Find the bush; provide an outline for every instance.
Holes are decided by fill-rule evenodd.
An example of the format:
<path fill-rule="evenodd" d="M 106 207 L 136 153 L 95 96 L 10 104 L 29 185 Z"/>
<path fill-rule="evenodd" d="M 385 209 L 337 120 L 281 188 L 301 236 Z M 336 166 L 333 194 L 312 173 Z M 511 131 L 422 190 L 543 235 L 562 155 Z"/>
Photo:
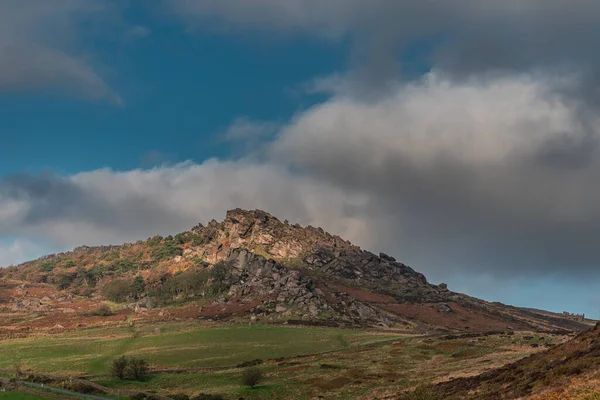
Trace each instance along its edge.
<path fill-rule="evenodd" d="M 176 394 L 172 395 L 169 395 L 168 397 L 173 400 L 190 400 L 190 398 L 188 395 L 182 394 Z"/>
<path fill-rule="evenodd" d="M 132 284 L 132 292 L 134 296 L 136 299 L 140 298 L 145 290 L 146 285 L 144 280 L 142 276 L 136 276 Z"/>
<path fill-rule="evenodd" d="M 64 290 L 68 288 L 72 284 L 76 277 L 76 274 L 72 273 L 64 273 L 60 275 L 59 275 L 54 278 L 55 279 L 56 287 L 59 290 Z"/>
<path fill-rule="evenodd" d="M 126 372 L 128 365 L 128 361 L 126 357 L 124 355 L 113 360 L 111 366 L 111 376 L 121 379 L 121 380 L 125 378 Z"/>
<path fill-rule="evenodd" d="M 126 301 L 133 296 L 132 286 L 130 282 L 125 280 L 116 280 L 109 283 L 103 288 L 102 293 L 106 298 L 115 302 L 121 303 Z"/>
<path fill-rule="evenodd" d="M 231 282 L 232 276 L 231 271 L 233 266 L 232 262 L 228 261 L 221 261 L 213 265 L 213 266 L 210 270 L 210 276 L 212 280 L 212 287 L 213 293 L 218 293 L 222 292 L 226 290 L 231 286 Z"/>
<path fill-rule="evenodd" d="M 126 371 L 127 371 L 127 376 L 131 379 L 140 381 L 146 379 L 148 376 L 149 370 L 148 365 L 146 361 L 142 359 L 132 357 L 129 360 Z"/>
<path fill-rule="evenodd" d="M 116 378 L 123 379 L 127 378 L 140 381 L 146 379 L 149 373 L 149 369 L 148 364 L 145 360 L 133 357 L 129 358 L 122 356 L 113 360 L 111 367 L 111 375 Z"/>
<path fill-rule="evenodd" d="M 407 392 L 399 396 L 398 400 L 443 400 L 444 396 L 431 387 L 422 386 L 411 392 Z"/>
<path fill-rule="evenodd" d="M 219 395 L 211 394 L 207 394 L 201 393 L 191 399 L 192 400 L 225 400 L 223 396 Z"/>
<path fill-rule="evenodd" d="M 263 374 L 262 370 L 257 367 L 251 367 L 246 369 L 245 369 L 242 375 L 242 380 L 243 384 L 251 388 L 253 388 L 257 386 L 259 382 L 263 379 Z"/>
<path fill-rule="evenodd" d="M 39 267 L 41 271 L 48 273 L 52 272 L 56 266 L 56 261 L 48 261 L 41 263 Z"/>
<path fill-rule="evenodd" d="M 167 260 L 172 258 L 183 253 L 181 247 L 174 241 L 172 237 L 171 237 L 170 241 L 167 237 L 161 245 L 156 244 L 152 251 L 152 256 L 153 260 L 158 261 Z"/>
<path fill-rule="evenodd" d="M 104 304 L 102 304 L 95 310 L 89 313 L 90 316 L 100 316 L 104 317 L 109 316 L 115 315 L 114 314 L 108 305 Z"/>

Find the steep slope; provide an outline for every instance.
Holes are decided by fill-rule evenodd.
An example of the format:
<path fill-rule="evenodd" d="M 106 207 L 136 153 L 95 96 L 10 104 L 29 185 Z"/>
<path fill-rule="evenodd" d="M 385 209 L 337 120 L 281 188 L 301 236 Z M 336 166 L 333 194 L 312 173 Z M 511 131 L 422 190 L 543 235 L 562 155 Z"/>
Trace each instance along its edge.
<path fill-rule="evenodd" d="M 228 212 L 223 222 L 212 221 L 206 226 L 199 225 L 174 237 L 154 237 L 147 240 L 121 246 L 81 247 L 71 252 L 51 256 L 0 271 L 4 281 L 13 283 L 0 296 L 8 299 L 7 309 L 13 312 L 62 312 L 79 309 L 72 303 L 85 303 L 82 309 L 89 309 L 105 298 L 126 303 L 135 311 L 148 311 L 158 306 L 190 304 L 179 317 L 236 318 L 260 319 L 277 322 L 301 320 L 321 324 L 394 326 L 424 330 L 439 329 L 448 331 L 533 330 L 582 330 L 589 327 L 581 322 L 534 313 L 497 303 L 490 303 L 451 291 L 443 284 L 430 284 L 422 274 L 384 254 L 375 255 L 321 229 L 283 222 L 263 211 L 234 209 Z M 174 310 L 162 315 L 177 315 L 182 310 Z M 17 289 L 23 281 L 30 287 Z"/>
<path fill-rule="evenodd" d="M 567 342 L 500 368 L 474 377 L 458 379 L 437 385 L 436 392 L 443 399 L 466 399 L 489 400 L 512 399 L 531 397 L 539 399 L 572 399 L 596 398 L 600 385 L 598 381 L 598 375 L 600 364 L 600 324 L 592 330 L 584 332 Z M 582 382 L 595 380 L 595 387 L 581 385 L 575 378 L 580 378 Z M 570 387 L 579 385 L 579 395 L 570 396 Z M 587 389 L 587 398 L 585 393 Z"/>

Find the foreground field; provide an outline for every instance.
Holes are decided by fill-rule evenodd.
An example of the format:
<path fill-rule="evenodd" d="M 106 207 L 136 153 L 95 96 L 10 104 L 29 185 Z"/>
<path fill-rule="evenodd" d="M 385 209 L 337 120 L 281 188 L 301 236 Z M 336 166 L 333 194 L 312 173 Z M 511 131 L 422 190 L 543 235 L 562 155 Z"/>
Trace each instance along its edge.
<path fill-rule="evenodd" d="M 113 358 L 122 355 L 135 355 L 143 358 L 154 366 L 186 368 L 201 368 L 233 365 L 257 359 L 288 357 L 334 350 L 365 343 L 398 337 L 398 335 L 375 332 L 259 326 L 251 327 L 229 326 L 205 328 L 198 325 L 182 324 L 168 324 L 153 326 L 84 330 L 75 332 L 26 338 L 0 342 L 0 350 L 3 355 L 0 360 L 0 369 L 11 369 L 17 362 L 23 368 L 42 373 L 60 372 L 66 374 L 104 374 L 108 372 L 108 365 Z"/>
<path fill-rule="evenodd" d="M 265 399 L 307 399 L 319 396 L 344 399 L 367 398 L 385 398 L 421 384 L 476 374 L 508 363 L 563 341 L 566 337 L 541 334 L 507 334 L 459 336 L 414 336 L 388 331 L 351 330 L 273 326 L 218 326 L 208 327 L 197 324 L 165 324 L 105 329 L 94 329 L 51 335 L 0 341 L 0 368 L 9 373 L 16 363 L 29 372 L 78 376 L 89 375 L 88 379 L 107 387 L 123 390 L 152 391 L 165 394 L 181 393 L 195 395 L 202 392 L 222 395 L 226 398 Z M 148 361 L 154 370 L 150 378 L 142 382 L 113 379 L 108 374 L 110 361 L 121 354 L 138 356 Z M 230 366 L 257 359 L 264 360 L 260 367 L 266 374 L 265 379 L 257 389 L 246 389 L 240 384 L 241 368 L 214 368 Z"/>
<path fill-rule="evenodd" d="M 0 400 L 41 400 L 45 399 L 45 397 L 41 397 L 41 395 L 36 395 L 27 393 L 15 392 L 3 392 L 5 393 L 0 393 Z"/>

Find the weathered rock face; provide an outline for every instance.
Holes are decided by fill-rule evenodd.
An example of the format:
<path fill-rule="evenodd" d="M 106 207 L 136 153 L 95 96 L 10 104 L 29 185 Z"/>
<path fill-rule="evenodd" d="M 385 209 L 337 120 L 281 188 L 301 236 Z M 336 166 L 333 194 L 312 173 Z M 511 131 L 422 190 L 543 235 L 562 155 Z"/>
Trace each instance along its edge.
<path fill-rule="evenodd" d="M 228 294 L 229 298 L 239 298 L 242 303 L 249 303 L 261 299 L 261 305 L 256 307 L 254 312 L 266 316 L 274 314 L 278 316 L 289 317 L 297 316 L 306 319 L 316 319 L 323 318 L 354 323 L 383 325 L 388 326 L 393 324 L 392 319 L 383 312 L 354 299 L 347 295 L 338 293 L 328 293 L 327 299 L 325 292 L 317 287 L 313 279 L 298 270 L 292 270 L 274 260 L 252 253 L 245 249 L 238 248 L 231 251 L 228 257 L 232 264 L 232 274 L 234 278 L 234 282 Z"/>
<path fill-rule="evenodd" d="M 291 225 L 280 221 L 272 215 L 260 210 L 250 211 L 236 209 L 227 212 L 225 220 L 219 223 L 214 220 L 205 227 L 200 225 L 192 230 L 203 237 L 200 253 L 203 259 L 209 262 L 214 263 L 227 257 L 230 249 L 243 247 L 255 253 L 278 259 L 299 259 L 304 254 L 314 248 L 352 249 L 361 250 L 357 247 L 337 236 L 330 235 L 321 229 L 309 226 L 304 228 L 297 224 Z"/>
<path fill-rule="evenodd" d="M 234 283 L 229 290 L 228 297 L 244 303 L 250 303 L 260 299 L 259 305 L 252 310 L 256 317 L 299 318 L 306 320 L 323 319 L 345 323 L 365 324 L 389 326 L 393 324 L 393 320 L 384 312 L 354 299 L 346 294 L 334 293 L 326 293 L 317 286 L 312 278 L 297 270 L 292 270 L 274 260 L 250 252 L 244 249 L 233 249 L 229 255 L 228 259 L 232 264 L 232 274 L 234 278 Z M 228 299 L 219 299 L 218 302 L 224 302 Z"/>
<path fill-rule="evenodd" d="M 228 258 L 232 250 L 242 248 L 303 271 L 309 275 L 325 275 L 331 279 L 366 288 L 407 301 L 443 301 L 447 298 L 444 294 L 448 289 L 429 284 L 423 275 L 383 253 L 378 256 L 363 250 L 340 237 L 329 234 L 320 228 L 304 227 L 283 222 L 262 210 L 248 211 L 236 209 L 228 212 L 224 221 L 220 223 L 213 220 L 205 227 L 200 225 L 192 230 L 201 236 L 201 245 L 195 250 L 185 252 L 184 257 L 199 257 L 211 263 L 215 263 Z"/>

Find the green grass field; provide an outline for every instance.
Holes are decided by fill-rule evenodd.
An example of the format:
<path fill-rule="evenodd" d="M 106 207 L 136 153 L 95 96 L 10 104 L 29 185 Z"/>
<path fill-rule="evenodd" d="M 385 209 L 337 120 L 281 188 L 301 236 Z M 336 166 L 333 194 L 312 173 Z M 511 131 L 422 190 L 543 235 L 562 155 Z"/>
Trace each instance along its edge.
<path fill-rule="evenodd" d="M 53 335 L 0 341 L 0 368 L 10 372 L 16 359 L 25 370 L 41 373 L 50 373 L 74 376 L 84 374 L 105 375 L 92 378 L 96 383 L 119 390 L 154 391 L 166 394 L 182 393 L 192 395 L 203 392 L 223 395 L 227 399 L 309 399 L 319 396 L 329 399 L 353 399 L 374 394 L 386 396 L 423 382 L 432 382 L 452 376 L 479 373 L 493 366 L 499 366 L 523 357 L 558 339 L 545 335 L 527 336 L 519 334 L 447 340 L 404 335 L 391 332 L 274 326 L 207 326 L 191 323 L 152 325 L 133 328 L 92 329 Z M 154 373 L 145 381 L 118 380 L 107 375 L 112 359 L 122 354 L 143 357 L 154 368 L 187 368 L 192 370 L 184 373 Z M 193 369 L 234 365 L 255 359 L 270 360 L 260 366 L 266 377 L 257 389 L 245 389 L 241 382 L 242 369 L 231 369 L 194 372 Z M 370 347 L 356 347 L 363 344 L 374 344 Z M 160 333 L 153 332 L 160 327 Z"/>
<path fill-rule="evenodd" d="M 0 392 L 0 400 L 42 400 L 45 398 L 39 396 L 26 393 L 16 392 Z"/>
<path fill-rule="evenodd" d="M 197 368 L 233 365 L 252 360 L 295 356 L 339 349 L 365 342 L 383 340 L 389 337 L 367 332 L 330 329 L 260 326 L 229 326 L 205 328 L 200 325 L 180 324 L 170 324 L 157 326 L 145 326 L 138 329 L 130 328 L 99 329 L 0 342 L 0 369 L 10 369 L 17 361 L 24 368 L 43 373 L 86 374 L 107 374 L 110 361 L 120 355 L 135 355 L 146 359 L 151 365 L 163 367 Z M 160 334 L 152 333 L 155 327 L 160 327 Z"/>

